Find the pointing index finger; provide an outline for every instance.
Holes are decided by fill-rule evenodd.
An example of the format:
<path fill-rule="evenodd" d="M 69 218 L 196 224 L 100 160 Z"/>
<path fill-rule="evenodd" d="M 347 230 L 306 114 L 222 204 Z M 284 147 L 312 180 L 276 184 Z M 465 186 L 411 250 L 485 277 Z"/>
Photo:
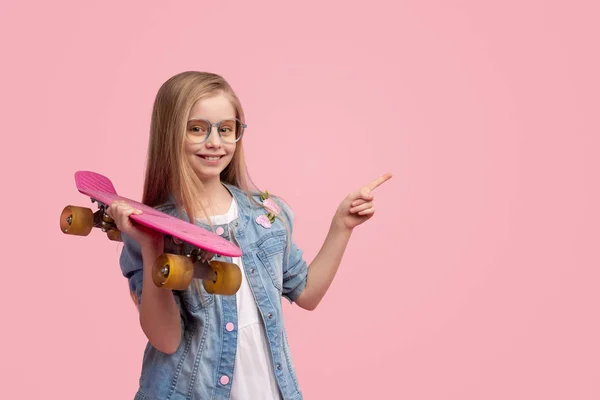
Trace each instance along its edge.
<path fill-rule="evenodd" d="M 380 177 L 369 184 L 368 183 L 367 188 L 370 192 L 371 191 L 378 187 L 392 177 L 392 173 L 386 173 Z"/>

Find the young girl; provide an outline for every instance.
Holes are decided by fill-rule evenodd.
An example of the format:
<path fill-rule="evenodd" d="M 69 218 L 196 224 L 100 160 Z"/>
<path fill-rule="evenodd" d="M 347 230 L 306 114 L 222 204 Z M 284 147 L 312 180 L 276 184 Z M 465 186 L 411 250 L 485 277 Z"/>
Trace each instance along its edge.
<path fill-rule="evenodd" d="M 242 147 L 245 119 L 240 102 L 227 82 L 219 75 L 197 72 L 184 72 L 169 79 L 159 90 L 153 108 L 143 203 L 211 230 L 238 245 L 244 254 L 239 258 L 219 257 L 218 260 L 236 263 L 242 271 L 242 285 L 234 297 L 209 294 L 201 285 L 192 285 L 182 292 L 157 287 L 150 278 L 153 264 L 163 250 L 163 237 L 134 223 L 127 217 L 140 212 L 122 201 L 111 204 L 107 212 L 115 221 L 125 243 L 120 260 L 121 268 L 139 308 L 140 324 L 149 341 L 144 354 L 139 388 L 135 400 L 226 399 L 302 399 L 284 329 L 281 296 L 307 310 L 315 310 L 334 278 L 353 229 L 374 215 L 372 190 L 391 177 L 388 173 L 346 197 L 336 211 L 323 246 L 309 267 L 292 239 L 293 215 L 289 207 L 277 197 L 250 190 Z M 214 255 L 206 254 L 205 261 Z"/>

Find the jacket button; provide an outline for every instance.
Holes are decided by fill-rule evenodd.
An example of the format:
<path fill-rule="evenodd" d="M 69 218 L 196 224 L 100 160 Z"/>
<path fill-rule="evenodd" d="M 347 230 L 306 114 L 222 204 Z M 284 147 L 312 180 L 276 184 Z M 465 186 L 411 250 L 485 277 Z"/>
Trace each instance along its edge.
<path fill-rule="evenodd" d="M 277 363 L 277 369 L 280 370 L 282 369 L 282 367 L 280 363 Z"/>
<path fill-rule="evenodd" d="M 254 274 L 255 271 L 254 268 L 251 268 L 250 271 L 251 274 Z"/>
<path fill-rule="evenodd" d="M 273 316 L 270 312 L 267 317 L 269 318 L 267 319 L 272 319 Z"/>
<path fill-rule="evenodd" d="M 224 233 L 224 228 L 220 226 L 218 228 L 217 226 L 215 233 L 218 235 L 223 235 Z"/>
<path fill-rule="evenodd" d="M 224 375 L 220 377 L 220 383 L 223 385 L 227 385 L 229 382 L 229 377 L 228 377 Z"/>
<path fill-rule="evenodd" d="M 228 322 L 225 327 L 225 329 L 229 332 L 233 331 L 234 328 L 234 324 L 232 322 Z"/>

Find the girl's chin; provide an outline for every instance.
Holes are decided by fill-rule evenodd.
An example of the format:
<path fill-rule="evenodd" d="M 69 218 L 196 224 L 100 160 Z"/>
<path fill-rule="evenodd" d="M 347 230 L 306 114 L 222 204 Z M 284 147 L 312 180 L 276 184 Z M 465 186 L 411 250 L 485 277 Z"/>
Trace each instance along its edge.
<path fill-rule="evenodd" d="M 220 175 L 223 169 L 219 168 L 202 168 L 194 167 L 193 169 L 196 175 L 200 180 L 204 182 L 209 180 L 220 179 Z"/>

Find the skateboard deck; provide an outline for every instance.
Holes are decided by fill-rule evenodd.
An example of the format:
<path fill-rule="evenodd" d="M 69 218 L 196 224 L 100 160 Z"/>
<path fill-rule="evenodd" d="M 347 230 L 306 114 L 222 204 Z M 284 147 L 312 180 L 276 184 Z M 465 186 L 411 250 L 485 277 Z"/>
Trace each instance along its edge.
<path fill-rule="evenodd" d="M 104 212 L 115 200 L 122 200 L 143 212 L 138 215 L 129 215 L 131 219 L 141 225 L 163 234 L 165 238 L 165 253 L 157 259 L 153 268 L 153 279 L 156 285 L 181 290 L 185 289 L 194 277 L 203 279 L 205 288 L 211 293 L 231 295 L 238 291 L 241 281 L 241 273 L 237 265 L 220 261 L 201 262 L 203 251 L 220 256 L 238 257 L 243 254 L 239 247 L 220 236 L 196 225 L 172 216 L 136 201 L 119 195 L 110 180 L 103 175 L 90 171 L 76 171 L 75 176 L 76 186 L 79 192 L 90 197 L 92 201 L 98 204 L 99 210 L 94 213 L 90 209 L 73 206 L 66 206 L 61 215 L 60 226 L 64 234 L 87 236 L 94 227 L 99 228 L 106 232 L 109 239 L 120 241 L 121 236 L 113 220 Z"/>
<path fill-rule="evenodd" d="M 131 215 L 130 218 L 141 225 L 164 234 L 170 235 L 199 248 L 220 255 L 238 257 L 242 255 L 241 250 L 234 244 L 214 233 L 195 225 L 162 212 L 143 204 L 125 197 L 118 195 L 111 181 L 106 177 L 98 173 L 87 171 L 79 171 L 74 174 L 78 191 L 104 204 L 108 207 L 113 201 L 122 200 L 143 212 L 139 215 Z"/>

